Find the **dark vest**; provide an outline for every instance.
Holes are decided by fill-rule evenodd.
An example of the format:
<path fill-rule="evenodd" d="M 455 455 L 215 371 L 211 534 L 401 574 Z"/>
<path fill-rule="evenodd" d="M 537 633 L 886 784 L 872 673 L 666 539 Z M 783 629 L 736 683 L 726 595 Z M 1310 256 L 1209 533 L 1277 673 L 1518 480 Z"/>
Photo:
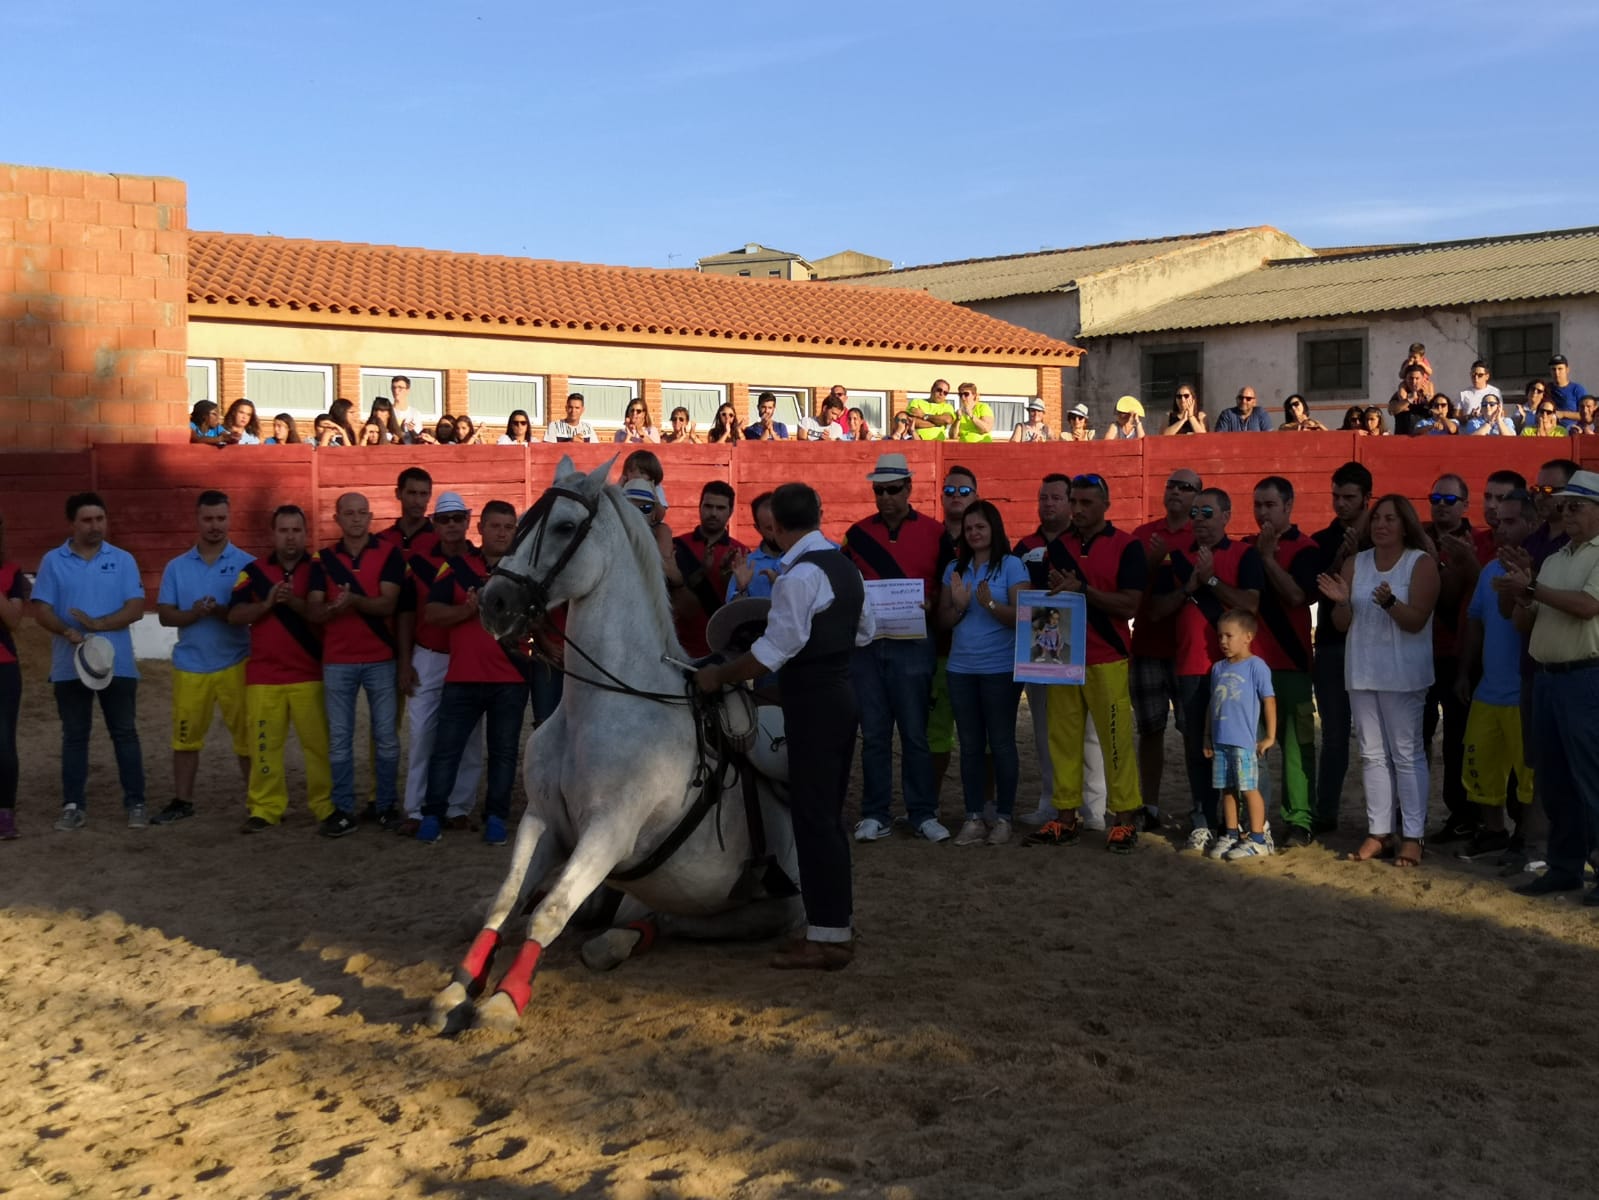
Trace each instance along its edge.
<path fill-rule="evenodd" d="M 829 549 L 811 552 L 798 558 L 795 564 L 808 563 L 823 571 L 833 591 L 834 600 L 826 609 L 812 616 L 810 637 L 804 647 L 784 665 L 781 672 L 782 688 L 786 699 L 808 690 L 848 685 L 849 662 L 854 648 L 855 636 L 865 595 L 861 573 L 840 551 Z"/>

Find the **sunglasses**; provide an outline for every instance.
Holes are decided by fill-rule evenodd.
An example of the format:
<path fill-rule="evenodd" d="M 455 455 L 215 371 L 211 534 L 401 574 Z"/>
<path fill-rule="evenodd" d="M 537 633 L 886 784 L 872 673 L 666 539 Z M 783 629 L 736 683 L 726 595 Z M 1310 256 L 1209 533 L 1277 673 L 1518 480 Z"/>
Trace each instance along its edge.
<path fill-rule="evenodd" d="M 875 496 L 886 496 L 897 495 L 904 491 L 908 485 L 904 483 L 896 484 L 873 484 L 872 489 Z"/>
<path fill-rule="evenodd" d="M 1171 480 L 1167 482 L 1165 486 L 1167 490 L 1174 490 L 1186 492 L 1198 492 L 1198 486 L 1184 481 Z"/>
<path fill-rule="evenodd" d="M 1528 487 L 1529 493 L 1534 495 L 1551 496 L 1555 494 L 1564 485 L 1547 485 L 1533 484 Z"/>
<path fill-rule="evenodd" d="M 1439 506 L 1452 505 L 1462 500 L 1462 497 L 1453 493 L 1446 493 L 1434 492 L 1429 495 L 1429 500 L 1432 505 Z"/>
<path fill-rule="evenodd" d="M 1216 516 L 1218 511 L 1216 507 L 1209 505 L 1195 506 L 1191 508 L 1189 514 L 1191 519 L 1210 519 Z"/>
<path fill-rule="evenodd" d="M 946 496 L 953 496 L 968 497 L 974 494 L 975 487 L 967 485 L 945 485 L 942 493 Z"/>
<path fill-rule="evenodd" d="M 1552 416 L 1556 415 L 1557 410 L 1553 408 L 1542 408 L 1538 409 L 1538 416 Z"/>
<path fill-rule="evenodd" d="M 469 518 L 469 514 L 461 512 L 450 512 L 452 513 L 435 514 L 432 521 L 436 524 L 444 524 L 463 523 L 467 522 Z"/>
<path fill-rule="evenodd" d="M 1101 476 L 1097 474 L 1090 473 L 1078 475 L 1072 478 L 1071 483 L 1073 487 L 1088 487 L 1105 488 L 1105 482 Z"/>

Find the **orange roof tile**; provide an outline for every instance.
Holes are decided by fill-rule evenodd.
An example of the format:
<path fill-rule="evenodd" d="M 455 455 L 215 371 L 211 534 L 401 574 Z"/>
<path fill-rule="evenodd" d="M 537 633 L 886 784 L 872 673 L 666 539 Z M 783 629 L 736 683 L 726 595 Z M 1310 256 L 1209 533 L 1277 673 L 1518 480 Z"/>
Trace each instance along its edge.
<path fill-rule="evenodd" d="M 705 341 L 848 347 L 1009 357 L 1070 359 L 1082 354 L 1079 348 L 916 291 L 769 279 L 747 279 L 687 271 L 620 267 L 251 235 L 193 232 L 189 238 L 189 299 L 192 305 L 265 306 L 313 314 L 328 313 L 427 320 L 471 325 L 656 334 Z"/>

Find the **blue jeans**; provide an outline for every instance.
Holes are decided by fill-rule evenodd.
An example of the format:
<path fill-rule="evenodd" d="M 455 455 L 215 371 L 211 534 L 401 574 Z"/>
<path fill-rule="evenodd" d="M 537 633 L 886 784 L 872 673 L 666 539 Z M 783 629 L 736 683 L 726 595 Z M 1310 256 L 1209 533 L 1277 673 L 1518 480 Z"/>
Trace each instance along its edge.
<path fill-rule="evenodd" d="M 324 689 L 329 732 L 329 759 L 332 781 L 332 801 L 336 809 L 348 816 L 354 816 L 354 735 L 358 691 L 366 692 L 375 744 L 376 809 L 383 814 L 396 805 L 399 746 L 397 730 L 398 704 L 395 663 L 393 659 L 369 663 L 332 663 L 324 665 Z"/>
<path fill-rule="evenodd" d="M 1352 726 L 1351 706 L 1345 679 L 1345 641 L 1317 642 L 1312 671 L 1316 708 L 1321 724 L 1322 740 L 1311 828 L 1318 831 L 1332 830 L 1337 825 L 1343 787 L 1349 767 Z"/>
<path fill-rule="evenodd" d="M 1591 728 L 1594 713 L 1599 710 L 1599 668 L 1557 673 L 1541 671 L 1534 675 L 1532 739 L 1525 748 L 1535 777 L 1537 793 L 1548 817 L 1547 859 L 1550 874 L 1582 881 L 1586 861 L 1599 839 L 1599 747 Z"/>
<path fill-rule="evenodd" d="M 913 827 L 936 815 L 936 795 L 927 734 L 935 660 L 932 638 L 916 640 L 880 639 L 854 651 L 851 661 L 851 681 L 859 703 L 862 744 L 861 757 L 863 781 L 862 818 L 873 818 L 887 825 L 892 817 L 892 754 L 894 730 L 898 728 L 901 750 L 901 784 L 906 811 Z"/>
<path fill-rule="evenodd" d="M 1211 688 L 1211 676 L 1207 675 L 1181 675 L 1178 680 L 1179 698 L 1184 716 L 1183 736 L 1185 763 L 1191 794 L 1191 821 L 1194 828 L 1219 829 L 1221 825 L 1218 793 L 1212 781 L 1212 762 L 1203 755 Z"/>
<path fill-rule="evenodd" d="M 106 688 L 97 692 L 88 688 L 76 679 L 53 684 L 62 730 L 62 758 L 61 767 L 63 804 L 86 808 L 89 746 L 94 702 L 98 698 L 103 719 L 112 740 L 125 809 L 145 802 L 145 777 L 137 725 L 136 703 L 138 679 L 115 676 Z"/>
<path fill-rule="evenodd" d="M 427 797 L 422 807 L 423 816 L 445 817 L 464 748 L 481 718 L 484 722 L 486 734 L 486 814 L 508 820 L 520 745 L 523 716 L 529 700 L 529 686 L 521 683 L 490 683 L 445 682 L 437 711 L 433 753 L 429 763 Z"/>
<path fill-rule="evenodd" d="M 987 770 L 985 746 L 992 751 L 995 786 L 995 815 L 1008 820 L 1012 817 L 1019 778 L 1019 763 L 1016 739 L 1016 727 L 1021 686 L 1013 681 L 1011 673 L 967 674 L 951 671 L 945 676 L 959 739 L 961 778 L 967 817 L 977 817 L 983 812 Z"/>

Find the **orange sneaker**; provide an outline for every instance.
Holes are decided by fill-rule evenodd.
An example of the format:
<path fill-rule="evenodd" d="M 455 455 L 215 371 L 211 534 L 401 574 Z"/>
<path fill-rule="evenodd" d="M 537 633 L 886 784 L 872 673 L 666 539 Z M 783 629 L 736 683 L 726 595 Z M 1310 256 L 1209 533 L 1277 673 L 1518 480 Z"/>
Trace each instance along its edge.
<path fill-rule="evenodd" d="M 1138 840 L 1138 832 L 1135 826 L 1130 824 L 1117 824 L 1108 829 L 1106 837 L 1106 849 L 1114 853 L 1123 854 L 1129 854 L 1133 852 Z"/>
<path fill-rule="evenodd" d="M 1042 845 L 1065 846 L 1075 845 L 1080 839 L 1080 821 L 1075 818 L 1069 821 L 1058 818 L 1046 823 L 1028 835 L 1023 841 L 1024 846 Z"/>

